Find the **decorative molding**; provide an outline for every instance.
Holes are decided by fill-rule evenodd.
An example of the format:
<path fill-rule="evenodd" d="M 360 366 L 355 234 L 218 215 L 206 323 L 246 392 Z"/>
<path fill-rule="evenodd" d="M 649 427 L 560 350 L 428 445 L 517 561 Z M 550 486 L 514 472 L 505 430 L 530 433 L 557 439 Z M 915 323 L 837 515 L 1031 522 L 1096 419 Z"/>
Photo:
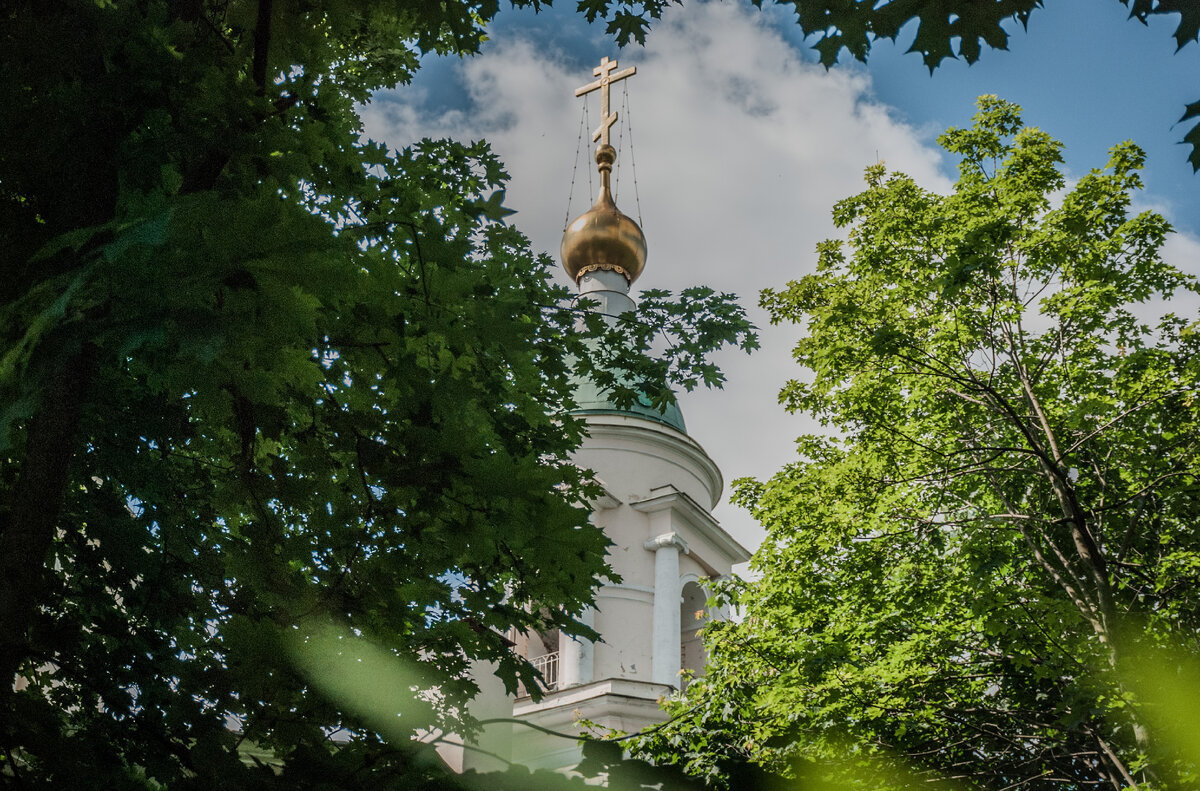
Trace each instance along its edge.
<path fill-rule="evenodd" d="M 632 282 L 633 279 L 622 265 L 603 262 L 601 263 L 595 263 L 586 265 L 581 268 L 576 276 L 576 283 L 585 275 L 592 272 L 605 270 L 619 272 L 628 282 Z"/>
<path fill-rule="evenodd" d="M 578 719 L 572 709 L 600 698 L 649 702 L 659 719 L 665 718 L 657 702 L 672 691 L 672 686 L 641 680 L 614 678 L 605 678 L 590 683 L 547 693 L 537 704 L 528 698 L 517 701 L 514 707 L 514 716 L 518 718 L 526 717 L 536 712 L 552 709 L 566 710 L 571 719 Z"/>
<path fill-rule="evenodd" d="M 599 588 L 598 592 L 602 592 L 606 589 L 615 589 L 640 592 L 649 593 L 654 593 L 653 587 L 622 583 L 606 582 Z"/>
<path fill-rule="evenodd" d="M 723 479 L 717 466 L 698 443 L 686 434 L 657 421 L 631 414 L 614 415 L 597 413 L 584 415 L 590 441 L 581 450 L 618 450 L 628 453 L 634 453 L 672 462 L 690 471 L 711 494 L 712 508 L 718 503 L 723 489 Z M 611 447 L 603 444 L 606 438 L 619 439 L 641 446 L 647 450 L 625 447 Z"/>
<path fill-rule="evenodd" d="M 650 514 L 668 510 L 682 518 L 686 522 L 704 539 L 711 543 L 731 564 L 745 562 L 751 558 L 751 553 L 743 547 L 724 530 L 713 516 L 684 492 L 679 491 L 672 487 L 662 487 L 654 491 L 664 491 L 665 493 L 636 502 L 630 503 L 631 507 L 643 513 Z"/>
<path fill-rule="evenodd" d="M 661 549 L 673 546 L 681 550 L 685 554 L 690 554 L 690 549 L 686 541 L 676 532 L 672 531 L 647 540 L 644 544 L 644 548 L 650 551 L 657 551 Z"/>
<path fill-rule="evenodd" d="M 596 592 L 596 601 L 607 600 L 620 600 L 636 602 L 642 604 L 652 604 L 654 593 L 653 588 L 642 586 L 610 585 L 604 585 Z"/>
<path fill-rule="evenodd" d="M 588 505 L 592 511 L 611 510 L 617 508 L 623 503 L 609 488 L 605 482 L 597 478 L 595 482 L 601 486 L 602 494 L 591 500 Z"/>

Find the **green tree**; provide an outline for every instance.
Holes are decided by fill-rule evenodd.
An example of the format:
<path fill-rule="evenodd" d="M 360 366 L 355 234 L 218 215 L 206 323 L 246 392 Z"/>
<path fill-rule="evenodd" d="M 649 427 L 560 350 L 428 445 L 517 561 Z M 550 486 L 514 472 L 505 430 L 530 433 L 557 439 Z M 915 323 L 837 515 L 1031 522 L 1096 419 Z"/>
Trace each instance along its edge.
<path fill-rule="evenodd" d="M 741 480 L 736 495 L 769 531 L 752 564 L 760 578 L 731 592 L 745 620 L 708 627 L 711 667 L 672 708 L 681 719 L 645 742 L 651 752 L 717 775 L 724 756 L 781 767 L 811 759 L 834 777 L 849 778 L 861 764 L 953 778 L 967 788 L 1159 786 L 1196 778 L 1195 755 L 1171 755 L 1151 726 L 1155 713 L 1130 692 L 1126 666 L 1150 646 L 1174 642 L 1195 653 L 1200 605 L 1194 578 L 1200 563 L 1200 328 L 1195 319 L 1196 280 L 1159 258 L 1169 226 L 1157 213 L 1129 211 L 1142 154 L 1131 142 L 1115 146 L 1108 164 L 1068 186 L 1059 171 L 1060 145 L 1041 130 L 1023 127 L 1017 106 L 983 96 L 973 128 L 947 130 L 940 143 L 960 158 L 959 179 L 951 195 L 934 194 L 879 164 L 866 169 L 867 190 L 836 205 L 832 215 L 849 240 L 821 243 L 817 272 L 761 297 L 773 319 L 806 326 L 794 357 L 809 372 L 780 393 L 786 408 L 818 417 L 830 433 L 798 440 L 799 459 L 765 482 Z M 1182 291 L 1192 299 L 1184 317 L 1162 312 L 1161 299 Z"/>
<path fill-rule="evenodd" d="M 875 41 L 882 39 L 895 41 L 909 24 L 916 24 L 908 52 L 920 55 L 931 73 L 947 58 L 961 58 L 970 64 L 978 61 L 984 47 L 1006 50 L 1009 36 L 1002 23 L 1018 23 L 1025 28 L 1032 14 L 1044 5 L 1044 0 L 998 0 L 994 2 L 959 2 L 955 0 L 882 0 L 878 2 L 848 2 L 844 0 L 780 0 L 780 4 L 794 6 L 797 24 L 805 36 L 811 38 L 823 65 L 831 68 L 845 51 L 857 60 L 865 62 Z M 623 45 L 633 40 L 643 44 L 652 22 L 671 4 L 682 4 L 683 0 L 580 0 L 579 5 L 590 21 L 605 20 L 608 30 Z M 1117 0 L 1130 11 L 1130 19 L 1146 24 L 1154 16 L 1179 15 L 1173 36 L 1179 49 L 1200 39 L 1200 5 L 1186 0 Z M 1189 159 L 1194 171 L 1200 171 L 1200 122 L 1194 123 L 1182 141 L 1191 147 Z M 1200 118 L 1200 99 L 1185 106 L 1180 123 Z M 764 0 L 752 0 L 759 7 Z"/>
<path fill-rule="evenodd" d="M 17 0 L 0 6 L 0 236 L 5 277 L 0 285 L 0 764 L 0 783 L 27 787 L 219 787 L 256 782 L 396 784 L 408 752 L 385 745 L 354 713 L 310 690 L 282 649 L 303 619 L 331 617 L 417 665 L 429 705 L 406 716 L 409 731 L 456 715 L 475 688 L 463 671 L 473 657 L 494 659 L 509 684 L 533 671 L 512 658 L 498 632 L 512 626 L 588 633 L 574 618 L 605 571 L 606 538 L 586 520 L 587 475 L 567 462 L 583 428 L 570 415 L 572 370 L 612 370 L 615 398 L 670 400 L 664 371 L 684 387 L 720 379 L 703 352 L 729 342 L 752 343 L 749 328 L 730 298 L 695 289 L 678 303 L 658 294 L 633 322 L 614 327 L 579 317 L 550 277 L 550 263 L 502 221 L 504 170 L 485 145 L 428 140 L 394 153 L 361 138 L 355 104 L 410 77 L 423 52 L 474 53 L 497 3 L 355 0 Z M 664 358 L 643 355 L 662 326 L 682 338 Z M 237 749 L 252 744 L 275 762 L 271 771 L 239 762 Z M 357 741 L 334 754 L 327 734 L 340 726 Z"/>

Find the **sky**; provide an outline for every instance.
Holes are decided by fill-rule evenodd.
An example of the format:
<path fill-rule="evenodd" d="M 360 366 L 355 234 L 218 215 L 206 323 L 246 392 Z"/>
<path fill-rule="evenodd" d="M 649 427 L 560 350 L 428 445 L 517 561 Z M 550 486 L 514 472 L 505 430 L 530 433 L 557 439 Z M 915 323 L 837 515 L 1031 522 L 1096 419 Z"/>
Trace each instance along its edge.
<path fill-rule="evenodd" d="M 931 189 L 950 190 L 956 164 L 936 146 L 936 137 L 949 126 L 969 126 L 977 95 L 993 93 L 1023 106 L 1026 124 L 1040 127 L 1065 144 L 1065 174 L 1071 180 L 1105 164 L 1108 147 L 1130 138 L 1146 149 L 1145 187 L 1135 206 L 1161 211 L 1176 228 L 1163 256 L 1192 275 L 1200 275 L 1200 180 L 1186 163 L 1185 126 L 1176 124 L 1187 103 L 1200 99 L 1200 45 L 1175 51 L 1173 15 L 1143 27 L 1115 0 L 1051 0 L 1033 15 L 1027 32 L 1011 22 L 1009 51 L 984 50 L 979 63 L 947 61 L 931 76 L 916 54 L 905 54 L 914 30 L 873 46 L 867 66 L 850 62 L 824 70 L 787 7 L 715 0 L 672 6 L 652 28 L 644 44 L 618 49 L 599 25 L 588 25 L 569 0 L 559 7 L 539 12 L 505 9 L 497 16 L 481 54 L 467 59 L 427 57 L 412 84 L 378 94 L 362 111 L 366 136 L 398 149 L 424 137 L 487 138 L 511 175 L 505 202 L 535 248 L 556 256 L 565 222 L 590 207 L 597 184 L 586 132 L 579 152 L 582 101 L 572 92 L 593 79 L 591 70 L 605 54 L 639 71 L 611 92 L 622 117 L 613 130 L 618 159 L 615 189 L 618 206 L 641 223 L 650 248 L 645 271 L 633 290 L 704 285 L 737 294 L 761 331 L 762 349 L 750 356 L 733 351 L 718 356 L 728 380 L 724 389 L 680 394 L 688 430 L 722 469 L 727 483 L 745 476 L 766 478 L 795 458 L 794 438 L 817 428 L 806 416 L 789 415 L 778 405 L 777 392 L 786 381 L 802 374 L 789 355 L 801 327 L 770 327 L 757 304 L 759 290 L 783 285 L 814 270 L 817 242 L 840 234 L 829 219 L 833 203 L 863 190 L 863 168 L 880 161 Z M 765 535 L 748 514 L 725 501 L 715 513 L 733 536 L 753 551 Z M 588 110 L 589 132 L 601 114 L 595 93 Z"/>

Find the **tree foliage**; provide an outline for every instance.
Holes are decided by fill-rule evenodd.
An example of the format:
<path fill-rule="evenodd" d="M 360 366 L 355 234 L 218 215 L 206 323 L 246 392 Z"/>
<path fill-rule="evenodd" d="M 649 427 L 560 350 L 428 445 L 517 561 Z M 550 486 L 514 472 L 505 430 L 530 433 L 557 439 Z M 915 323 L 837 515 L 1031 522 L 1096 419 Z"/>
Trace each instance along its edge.
<path fill-rule="evenodd" d="M 746 619 L 708 627 L 710 670 L 673 707 L 680 721 L 647 741 L 650 752 L 720 776 L 719 759 L 739 757 L 782 768 L 809 759 L 844 780 L 866 761 L 900 778 L 951 777 L 967 788 L 1185 786 L 1196 779 L 1195 755 L 1174 752 L 1153 726 L 1157 711 L 1131 690 L 1130 671 L 1151 646 L 1174 643 L 1196 653 L 1200 611 L 1195 579 L 1200 560 L 1200 328 L 1195 319 L 1196 280 L 1163 261 L 1158 252 L 1170 228 L 1156 213 L 1130 211 L 1143 155 L 1131 142 L 1113 147 L 1108 165 L 1067 186 L 1059 170 L 1060 144 L 1038 129 L 1023 126 L 1016 106 L 984 96 L 973 128 L 946 131 L 940 143 L 961 160 L 954 193 L 940 196 L 879 165 L 866 169 L 867 190 L 836 205 L 832 214 L 849 239 L 820 244 L 817 272 L 761 297 L 773 320 L 805 324 L 794 358 L 809 372 L 780 393 L 787 408 L 819 417 L 831 433 L 798 440 L 799 458 L 768 481 L 740 480 L 736 496 L 769 531 L 752 564 L 760 579 L 730 591 Z M 1180 315 L 1162 313 L 1177 292 L 1192 300 Z"/>
<path fill-rule="evenodd" d="M 1017 23 L 1026 28 L 1032 14 L 1044 5 L 1043 0 L 1005 0 L 965 3 L 955 0 L 883 0 L 879 2 L 847 2 L 843 0 L 780 0 L 780 4 L 794 6 L 797 24 L 805 36 L 811 38 L 823 65 L 832 68 L 844 51 L 864 63 L 874 42 L 881 39 L 895 41 L 906 27 L 915 24 L 908 52 L 919 54 L 932 73 L 944 60 L 961 58 L 969 64 L 977 62 L 984 47 L 1007 50 L 1009 33 L 1003 25 Z M 623 45 L 632 41 L 643 43 L 651 25 L 671 3 L 682 4 L 683 0 L 578 0 L 589 21 L 606 20 L 608 30 Z M 1178 20 L 1173 36 L 1178 49 L 1200 40 L 1200 6 L 1186 0 L 1117 0 L 1130 11 L 1130 19 L 1146 24 L 1152 17 L 1177 14 Z M 1200 171 L 1200 122 L 1196 122 L 1182 140 L 1192 148 L 1188 158 L 1194 171 Z M 1200 118 L 1200 100 L 1186 105 L 1180 123 Z M 760 8 L 764 0 L 751 0 Z"/>
<path fill-rule="evenodd" d="M 302 618 L 335 617 L 396 655 L 415 659 L 430 708 L 405 720 L 409 732 L 458 714 L 475 687 L 464 672 L 473 657 L 493 659 L 510 685 L 534 671 L 512 657 L 498 633 L 511 626 L 588 633 L 574 618 L 605 571 L 606 539 L 585 517 L 591 483 L 567 460 L 583 429 L 570 415 L 573 370 L 617 370 L 614 398 L 670 400 L 664 371 L 684 386 L 720 378 L 704 361 L 705 348 L 752 342 L 748 325 L 728 296 L 698 291 L 682 302 L 663 298 L 616 337 L 601 322 L 583 321 L 519 231 L 501 224 L 504 170 L 485 144 L 426 140 L 398 152 L 361 139 L 355 104 L 410 77 L 424 52 L 474 53 L 498 4 L 304 0 L 29 0 L 0 6 L 0 228 L 5 266 L 0 305 L 0 679 L 0 782 L 30 787 L 224 787 L 241 783 L 397 783 L 408 752 L 385 744 L 352 712 L 310 689 L 282 649 Z M 645 356 L 660 328 L 703 327 L 657 358 Z M 247 745 L 273 758 L 269 772 L 237 758 Z M 329 733 L 339 727 L 355 744 L 333 752 Z"/>

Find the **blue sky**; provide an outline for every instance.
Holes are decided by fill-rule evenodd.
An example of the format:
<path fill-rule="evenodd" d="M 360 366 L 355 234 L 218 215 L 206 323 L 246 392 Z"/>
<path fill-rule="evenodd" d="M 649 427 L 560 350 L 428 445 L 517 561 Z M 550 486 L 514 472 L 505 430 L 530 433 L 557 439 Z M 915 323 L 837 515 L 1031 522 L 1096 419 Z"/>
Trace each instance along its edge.
<path fill-rule="evenodd" d="M 874 48 L 868 65 L 878 97 L 916 124 L 940 127 L 967 124 L 972 101 L 980 94 L 993 93 L 1023 106 L 1027 122 L 1042 128 L 1065 144 L 1067 167 L 1076 175 L 1104 164 L 1109 147 L 1130 138 L 1147 151 L 1146 188 L 1181 230 L 1200 232 L 1200 176 L 1194 176 L 1186 160 L 1189 148 L 1179 143 L 1188 127 L 1176 124 L 1186 104 L 1200 99 L 1200 47 L 1193 43 L 1177 53 L 1173 36 L 1177 15 L 1159 18 L 1147 26 L 1129 18 L 1124 6 L 1114 0 L 1053 0 L 1033 15 L 1027 32 L 1011 24 L 1009 52 L 986 51 L 975 65 L 948 60 L 930 77 L 917 56 L 903 54 L 906 47 L 889 43 Z"/>
<path fill-rule="evenodd" d="M 763 329 L 763 349 L 749 358 L 733 353 L 720 358 L 730 381 L 723 391 L 686 393 L 681 400 L 690 432 L 721 466 L 727 479 L 767 476 L 794 457 L 793 438 L 815 427 L 805 417 L 786 415 L 775 398 L 784 381 L 799 374 L 789 358 L 799 327 L 767 327 L 756 294 L 811 271 L 816 242 L 839 233 L 828 219 L 833 202 L 862 190 L 862 169 L 880 159 L 930 189 L 949 190 L 955 168 L 934 142 L 945 127 L 969 125 L 977 95 L 993 93 L 1022 105 L 1026 120 L 1064 142 L 1068 179 L 1104 165 L 1110 145 L 1131 138 L 1147 151 L 1146 189 L 1137 199 L 1139 207 L 1161 210 L 1180 232 L 1163 250 L 1167 259 L 1200 276 L 1200 177 L 1192 175 L 1178 120 L 1186 103 L 1200 99 L 1200 48 L 1193 43 L 1175 55 L 1172 16 L 1143 27 L 1115 0 L 1052 0 L 1032 17 L 1028 32 L 1011 23 L 1009 52 L 985 50 L 977 65 L 946 61 L 931 78 L 919 56 L 904 54 L 913 31 L 873 48 L 867 67 L 850 63 L 825 71 L 800 36 L 787 8 L 769 5 L 761 12 L 742 0 L 695 2 L 672 8 L 650 32 L 646 45 L 617 50 L 599 26 L 588 26 L 569 1 L 547 12 L 501 10 L 481 55 L 465 60 L 428 58 L 413 84 L 378 95 L 362 112 L 368 136 L 399 148 L 427 135 L 489 140 L 512 174 L 506 204 L 518 212 L 512 219 L 537 248 L 556 255 L 565 220 L 589 206 L 585 150 L 573 194 L 570 187 L 582 106 L 572 89 L 591 80 L 591 68 L 606 54 L 639 69 L 627 83 L 630 111 L 620 119 L 636 142 L 637 204 L 630 195 L 629 156 L 623 148 L 618 161 L 617 204 L 634 217 L 639 202 L 650 253 L 639 287 L 679 289 L 698 283 L 737 293 Z M 717 516 L 751 549 L 762 535 L 749 516 L 726 504 Z M 593 127 L 600 110 L 594 100 L 589 112 Z"/>
<path fill-rule="evenodd" d="M 936 133 L 949 126 L 968 124 L 978 95 L 992 93 L 1023 106 L 1028 124 L 1039 126 L 1066 144 L 1067 168 L 1076 175 L 1104 164 L 1108 147 L 1130 138 L 1147 150 L 1146 191 L 1180 229 L 1200 234 L 1200 180 L 1186 163 L 1188 149 L 1180 142 L 1188 127 L 1177 123 L 1187 103 L 1200 100 L 1200 47 L 1193 43 L 1177 52 L 1173 35 L 1178 15 L 1155 17 L 1148 26 L 1128 18 L 1128 10 L 1117 0 L 1053 0 L 1033 14 L 1027 31 L 1014 21 L 1005 25 L 1010 35 L 1008 51 L 986 50 L 976 64 L 947 59 L 931 76 L 919 55 L 906 53 L 916 25 L 907 26 L 895 42 L 876 42 L 865 69 L 871 76 L 874 95 L 912 125 Z M 569 1 L 541 11 L 504 9 L 490 29 L 494 42 L 524 36 L 560 52 L 563 60 L 584 75 L 606 54 L 636 63 L 642 47 L 634 43 L 619 51 L 599 24 L 588 25 Z M 466 107 L 469 103 L 455 58 L 427 58 L 416 84 L 428 90 L 428 108 Z M 816 63 L 816 54 L 800 33 L 790 6 L 767 4 L 758 13 L 806 60 Z M 834 68 L 856 70 L 864 68 L 843 53 L 845 60 Z"/>

